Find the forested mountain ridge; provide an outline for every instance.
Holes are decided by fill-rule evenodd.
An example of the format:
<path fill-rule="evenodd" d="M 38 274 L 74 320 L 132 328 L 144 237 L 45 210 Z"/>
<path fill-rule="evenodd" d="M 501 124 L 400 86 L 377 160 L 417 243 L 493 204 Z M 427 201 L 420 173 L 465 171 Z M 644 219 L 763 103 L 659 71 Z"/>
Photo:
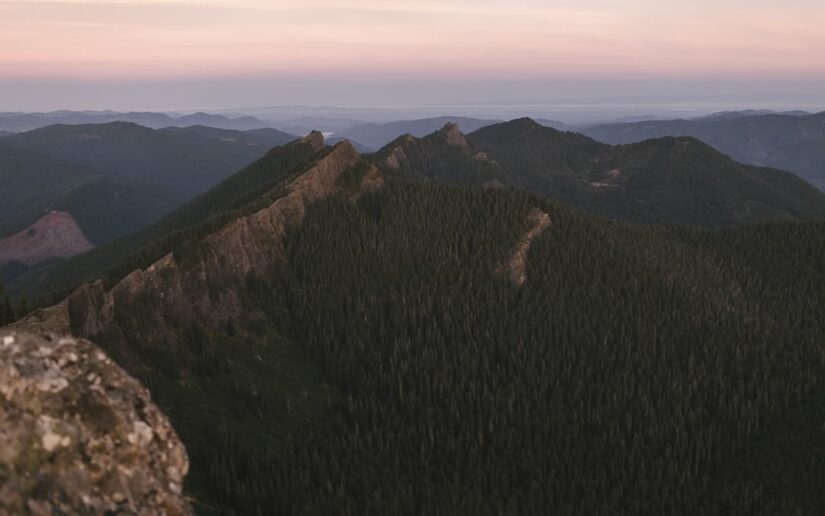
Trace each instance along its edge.
<path fill-rule="evenodd" d="M 757 114 L 743 116 L 718 116 L 692 120 L 651 121 L 619 124 L 602 124 L 584 128 L 582 132 L 602 142 L 613 144 L 626 144 L 664 136 L 689 136 L 697 138 L 740 162 L 760 166 L 773 167 L 792 172 L 825 191 L 825 113 L 812 114 L 792 113 Z"/>
<path fill-rule="evenodd" d="M 251 203 L 260 202 L 268 191 L 273 190 L 291 175 L 308 167 L 324 147 L 323 135 L 315 132 L 305 137 L 272 149 L 261 158 L 229 177 L 207 192 L 175 209 L 172 213 L 144 229 L 83 254 L 57 264 L 45 271 L 36 269 L 23 273 L 8 284 L 7 290 L 12 296 L 33 299 L 43 295 L 64 292 L 75 287 L 80 283 L 103 276 L 116 281 L 136 268 L 146 266 L 168 253 L 172 242 L 191 237 L 192 228 L 198 227 L 198 234 L 202 234 L 204 227 L 212 227 L 237 215 L 236 211 Z"/>
<path fill-rule="evenodd" d="M 401 135 L 407 134 L 422 137 L 439 129 L 447 123 L 454 123 L 462 128 L 467 133 L 499 121 L 462 117 L 455 117 L 443 116 L 432 118 L 413 120 L 405 120 L 382 123 L 369 123 L 361 124 L 333 133 L 335 139 L 348 139 L 363 145 L 372 150 L 378 150 Z"/>
<path fill-rule="evenodd" d="M 260 195 L 262 199 L 271 199 L 271 203 L 260 209 L 227 222 L 193 221 L 194 226 L 206 222 L 217 229 L 209 234 L 182 235 L 177 245 L 170 243 L 164 255 L 144 270 L 138 269 L 128 274 L 109 289 L 100 281 L 83 285 L 60 304 L 22 323 L 24 327 L 41 324 L 55 333 L 85 335 L 107 335 L 109 343 L 114 335 L 129 342 L 131 338 L 122 326 L 123 317 L 128 317 L 133 295 L 158 297 L 153 317 L 158 319 L 157 323 L 141 331 L 157 331 L 160 339 L 169 327 L 161 322 L 168 313 L 205 324 L 219 316 L 226 318 L 239 318 L 241 307 L 236 289 L 228 288 L 243 280 L 247 274 L 264 274 L 283 256 L 282 239 L 287 227 L 301 222 L 306 204 L 314 202 L 340 190 L 338 179 L 359 164 L 360 157 L 348 142 L 343 142 L 328 150 L 310 142 L 316 153 L 317 161 L 307 170 L 291 181 L 283 181 Z M 381 185 L 382 181 L 375 168 L 363 164 L 360 181 L 352 187 L 368 189 Z M 250 204 L 261 204 L 261 199 L 251 199 Z M 216 288 L 228 281 L 216 296 Z"/>
<path fill-rule="evenodd" d="M 344 142 L 328 149 L 310 140 L 311 159 L 271 171 L 283 182 L 239 204 L 144 255 L 145 263 L 110 287 L 102 281 L 85 285 L 55 307 L 32 314 L 19 325 L 71 330 L 79 336 L 91 336 L 149 388 L 157 404 L 168 414 L 187 447 L 192 463 L 187 489 L 200 512 L 303 514 L 816 514 L 825 511 L 820 485 L 825 482 L 823 420 L 825 270 L 819 265 L 825 238 L 824 222 L 777 222 L 726 230 L 622 223 L 585 215 L 527 192 L 494 187 L 491 181 L 509 179 L 495 158 L 478 156 L 472 139 L 449 127 L 425 143 L 460 151 L 447 154 L 459 179 L 480 169 L 460 166 L 478 160 L 485 174 L 455 186 L 409 179 L 398 171 L 424 147 L 413 145 L 392 153 L 400 167 L 383 173 Z M 576 157 L 596 143 L 578 136 L 540 159 Z"/>
<path fill-rule="evenodd" d="M 3 138 L 0 144 L 0 192 L 4 201 L 0 211 L 0 243 L 5 249 L 0 257 L 1 277 L 10 283 L 9 291 L 15 293 L 20 282 L 45 281 L 44 274 L 81 251 L 108 243 L 117 238 L 143 229 L 185 202 L 263 155 L 272 147 L 297 138 L 273 129 L 259 129 L 248 133 L 200 126 L 154 130 L 133 124 L 120 122 L 111 124 L 52 126 Z M 63 215 L 50 216 L 53 211 Z"/>
<path fill-rule="evenodd" d="M 726 226 L 768 220 L 825 218 L 825 195 L 794 175 L 783 171 L 741 165 L 697 140 L 690 138 L 665 138 L 618 146 L 604 145 L 578 133 L 565 133 L 540 125 L 528 118 L 484 127 L 464 137 L 453 124 L 425 138 L 401 137 L 375 154 L 376 163 L 407 177 L 452 183 L 499 184 L 521 188 L 578 208 L 612 218 L 645 223 L 674 223 L 710 226 Z M 450 144 L 449 138 L 464 140 L 462 145 Z"/>
<path fill-rule="evenodd" d="M 76 219 L 88 238 L 98 245 L 118 236 L 135 231 L 170 211 L 181 200 L 179 195 L 151 183 L 124 177 L 113 176 L 105 171 L 81 164 L 30 151 L 13 148 L 0 143 L 0 196 L 3 200 L 0 210 L 0 239 L 24 229 L 51 211 L 69 212 Z"/>

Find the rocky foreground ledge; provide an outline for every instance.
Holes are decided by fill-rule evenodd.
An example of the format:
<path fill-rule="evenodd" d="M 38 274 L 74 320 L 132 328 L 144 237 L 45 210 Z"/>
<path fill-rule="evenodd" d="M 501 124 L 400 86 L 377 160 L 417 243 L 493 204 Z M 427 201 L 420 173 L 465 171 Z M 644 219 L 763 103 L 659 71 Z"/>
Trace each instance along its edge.
<path fill-rule="evenodd" d="M 191 508 L 182 493 L 182 481 L 188 470 L 188 461 L 185 449 L 166 418 L 151 401 L 148 391 L 119 367 L 97 347 L 88 341 L 54 335 L 0 331 L 0 514 L 191 514 Z"/>

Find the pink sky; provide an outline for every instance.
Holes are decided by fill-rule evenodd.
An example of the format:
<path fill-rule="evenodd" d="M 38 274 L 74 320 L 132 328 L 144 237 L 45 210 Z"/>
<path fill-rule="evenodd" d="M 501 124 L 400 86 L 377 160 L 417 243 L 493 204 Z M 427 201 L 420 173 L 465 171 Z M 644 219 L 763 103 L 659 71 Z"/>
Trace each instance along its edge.
<path fill-rule="evenodd" d="M 254 0 L 0 0 L 0 80 L 163 80 L 199 77 L 294 76 L 467 79 L 490 77 L 531 78 L 554 77 L 730 77 L 777 77 L 820 78 L 825 76 L 825 1 L 819 0 L 569 0 L 453 1 L 345 0 L 274 1 Z"/>

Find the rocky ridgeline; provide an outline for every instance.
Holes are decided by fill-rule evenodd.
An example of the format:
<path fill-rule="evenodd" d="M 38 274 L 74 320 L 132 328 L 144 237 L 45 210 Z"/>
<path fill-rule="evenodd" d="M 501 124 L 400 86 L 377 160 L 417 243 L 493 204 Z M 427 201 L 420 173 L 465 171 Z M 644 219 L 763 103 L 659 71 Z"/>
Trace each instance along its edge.
<path fill-rule="evenodd" d="M 243 311 L 237 288 L 248 274 L 265 274 L 283 258 L 283 238 L 290 227 L 300 224 L 309 205 L 339 192 L 338 179 L 360 161 L 360 156 L 348 141 L 335 145 L 308 170 L 293 180 L 284 184 L 287 193 L 268 206 L 252 214 L 237 218 L 197 243 L 198 258 L 185 263 L 171 252 L 147 268 L 133 271 L 110 289 L 105 289 L 102 280 L 83 285 L 57 305 L 38 311 L 9 327 L 23 331 L 45 331 L 97 339 L 108 344 L 126 342 L 136 347 L 151 341 L 160 345 L 174 342 L 176 337 L 169 321 L 197 320 L 211 326 L 231 318 L 237 319 Z M 384 181 L 373 166 L 362 178 L 359 190 L 366 191 L 382 187 Z M 306 139 L 315 147 L 323 147 L 322 135 L 313 133 Z M 137 321 L 133 304 L 137 298 L 144 309 Z"/>
<path fill-rule="evenodd" d="M 188 469 L 188 459 L 184 448 L 167 419 L 151 401 L 148 391 L 127 374 L 96 346 L 87 341 L 48 334 L 32 334 L 0 331 L 0 514 L 191 514 L 190 506 L 182 494 L 182 483 Z"/>

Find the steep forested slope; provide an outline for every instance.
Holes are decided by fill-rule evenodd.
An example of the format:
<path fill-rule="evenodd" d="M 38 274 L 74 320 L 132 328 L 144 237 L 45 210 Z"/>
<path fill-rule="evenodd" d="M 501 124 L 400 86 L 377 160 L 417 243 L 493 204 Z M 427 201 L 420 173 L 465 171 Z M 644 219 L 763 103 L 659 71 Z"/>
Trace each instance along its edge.
<path fill-rule="evenodd" d="M 724 153 L 743 163 L 777 168 L 793 172 L 821 189 L 825 189 L 825 113 L 801 115 L 797 113 L 782 114 L 758 114 L 750 116 L 720 116 L 694 120 L 651 121 L 631 123 L 598 125 L 581 129 L 585 134 L 605 143 L 620 144 L 632 143 L 654 138 L 669 136 L 691 136 L 709 144 Z"/>
<path fill-rule="evenodd" d="M 520 119 L 483 128 L 465 137 L 452 124 L 425 138 L 402 137 L 375 154 L 375 160 L 385 168 L 407 177 L 445 182 L 512 186 L 525 189 L 576 207 L 612 218 L 647 223 L 677 223 L 710 226 L 725 226 L 767 220 L 790 219 L 820 219 L 825 217 L 825 195 L 791 173 L 741 165 L 693 138 L 665 138 L 615 147 L 598 143 L 580 134 L 560 132 L 540 125 L 529 119 Z"/>
<path fill-rule="evenodd" d="M 629 225 L 588 216 L 523 192 L 474 186 L 450 186 L 382 176 L 344 143 L 284 172 L 289 180 L 221 218 L 179 234 L 161 259 L 127 275 L 113 287 L 100 283 L 84 286 L 60 305 L 30 316 L 22 325 L 63 325 L 78 334 L 92 336 L 151 389 L 154 399 L 170 416 L 188 448 L 194 466 L 188 487 L 202 512 L 336 514 L 817 514 L 825 509 L 820 487 L 825 478 L 825 402 L 823 398 L 825 270 L 818 265 L 825 242 L 825 222 L 783 222 L 724 230 Z M 525 258 L 524 281 L 516 281 L 508 269 L 519 254 Z M 451 145 L 465 146 L 454 134 Z"/>
<path fill-rule="evenodd" d="M 134 231 L 155 220 L 170 210 L 181 198 L 174 193 L 151 184 L 127 178 L 118 177 L 88 166 L 32 152 L 15 149 L 0 144 L 0 197 L 3 201 L 0 205 L 0 239 L 21 230 L 52 210 L 68 212 L 73 215 L 86 235 L 97 245 L 115 237 Z"/>

